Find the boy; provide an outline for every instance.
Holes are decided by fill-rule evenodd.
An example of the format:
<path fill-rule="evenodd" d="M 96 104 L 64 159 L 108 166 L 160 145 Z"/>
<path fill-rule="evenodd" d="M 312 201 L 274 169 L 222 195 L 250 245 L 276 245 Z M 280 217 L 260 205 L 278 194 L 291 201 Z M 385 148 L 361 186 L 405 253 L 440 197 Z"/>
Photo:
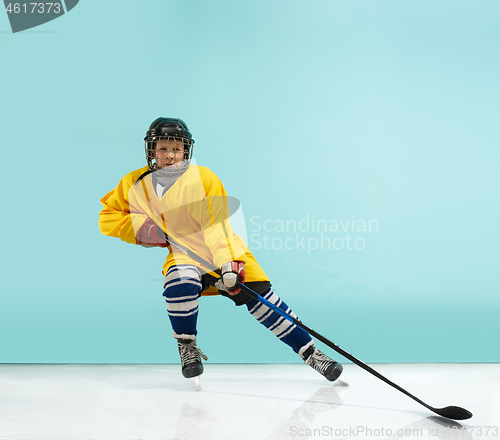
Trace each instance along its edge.
<path fill-rule="evenodd" d="M 305 362 L 332 382 L 342 373 L 342 365 L 332 360 L 314 347 L 312 338 L 307 332 L 234 287 L 237 282 L 245 283 L 253 290 L 286 312 L 296 317 L 288 307 L 273 291 L 269 280 L 241 238 L 233 232 L 229 220 L 230 215 L 228 197 L 222 184 L 215 174 L 205 167 L 197 166 L 191 163 L 194 141 L 186 124 L 181 119 L 160 117 L 153 121 L 146 134 L 145 143 L 147 166 L 127 174 L 119 183 L 117 187 L 100 199 L 104 208 L 100 213 L 99 226 L 102 234 L 117 237 L 126 242 L 147 247 L 168 247 L 169 253 L 163 268 L 165 278 L 163 295 L 166 299 L 167 309 L 181 359 L 182 373 L 185 378 L 196 378 L 204 372 L 201 358 L 208 359 L 196 345 L 198 306 L 198 296 L 220 294 L 232 300 L 237 306 L 245 305 L 252 316 L 298 353 Z M 192 250 L 206 260 L 221 268 L 221 278 L 217 279 L 210 271 L 169 244 L 169 236 L 178 243 Z"/>

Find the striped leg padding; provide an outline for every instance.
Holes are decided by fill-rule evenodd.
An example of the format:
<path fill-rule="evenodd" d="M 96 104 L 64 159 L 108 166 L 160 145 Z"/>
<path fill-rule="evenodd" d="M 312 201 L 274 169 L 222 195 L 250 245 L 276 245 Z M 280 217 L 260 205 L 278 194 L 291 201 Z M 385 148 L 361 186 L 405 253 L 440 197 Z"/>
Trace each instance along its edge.
<path fill-rule="evenodd" d="M 197 335 L 196 327 L 198 312 L 198 298 L 202 287 L 200 274 L 197 268 L 191 265 L 179 265 L 177 266 L 172 266 L 168 271 L 165 278 L 163 295 L 166 300 L 167 309 L 171 324 L 174 332 L 178 334 Z"/>
<path fill-rule="evenodd" d="M 312 341 L 311 335 L 296 325 L 276 312 L 270 309 L 265 305 L 256 300 L 253 300 L 246 304 L 251 315 L 267 328 L 273 332 L 278 338 L 289 346 L 298 353 L 301 348 Z M 289 307 L 273 292 L 271 288 L 261 296 L 295 318 L 298 318 Z"/>

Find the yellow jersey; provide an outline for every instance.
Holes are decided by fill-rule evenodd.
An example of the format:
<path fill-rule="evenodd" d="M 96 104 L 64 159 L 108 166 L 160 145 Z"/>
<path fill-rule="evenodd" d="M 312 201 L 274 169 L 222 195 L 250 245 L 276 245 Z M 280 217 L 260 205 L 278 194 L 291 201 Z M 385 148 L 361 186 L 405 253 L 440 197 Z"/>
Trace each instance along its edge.
<path fill-rule="evenodd" d="M 231 228 L 227 193 L 218 177 L 208 168 L 191 164 L 188 168 L 160 198 L 153 185 L 153 173 L 148 173 L 148 166 L 133 171 L 122 178 L 117 187 L 105 195 L 101 200 L 103 206 L 99 218 L 99 229 L 105 235 L 117 237 L 126 242 L 136 244 L 136 233 L 149 217 L 170 237 L 180 244 L 188 248 L 217 267 L 221 267 L 224 263 L 237 260 L 245 262 L 246 281 L 270 281 L 244 242 Z M 168 246 L 169 253 L 164 264 L 162 273 L 165 275 L 171 266 L 186 264 L 194 265 L 200 268 L 202 272 L 211 272 L 175 247 Z M 211 295 L 219 293 L 214 287 L 210 287 L 201 295 Z"/>

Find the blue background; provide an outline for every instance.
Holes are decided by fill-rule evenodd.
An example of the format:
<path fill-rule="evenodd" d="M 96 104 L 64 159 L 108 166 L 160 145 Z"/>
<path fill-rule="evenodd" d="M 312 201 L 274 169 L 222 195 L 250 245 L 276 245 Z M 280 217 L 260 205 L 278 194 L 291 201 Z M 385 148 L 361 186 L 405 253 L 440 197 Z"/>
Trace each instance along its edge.
<path fill-rule="evenodd" d="M 241 200 L 254 253 L 278 291 L 305 323 L 366 362 L 500 362 L 497 340 L 499 335 L 499 201 L 500 3 L 495 0 L 477 2 L 460 0 L 296 1 L 108 1 L 82 0 L 71 12 L 47 24 L 12 35 L 6 14 L 0 14 L 1 104 L 0 142 L 3 173 L 1 231 L 0 362 L 158 363 L 179 362 L 162 295 L 163 250 L 140 248 L 100 234 L 97 225 L 100 200 L 127 172 L 145 165 L 142 139 L 150 122 L 158 116 L 183 117 L 194 135 L 196 163 L 210 167 L 222 180 L 229 194 Z M 199 344 L 212 362 L 259 363 L 300 362 L 297 356 L 241 309 L 220 297 L 200 299 Z M 299 222 L 312 217 L 328 221 L 375 220 L 379 229 L 350 235 L 363 238 L 364 249 L 278 249 L 279 243 L 295 233 L 277 231 L 278 220 Z M 275 246 L 265 250 L 256 224 L 268 220 Z M 318 237 L 312 230 L 299 233 L 306 240 Z M 346 239 L 346 230 L 327 235 Z"/>

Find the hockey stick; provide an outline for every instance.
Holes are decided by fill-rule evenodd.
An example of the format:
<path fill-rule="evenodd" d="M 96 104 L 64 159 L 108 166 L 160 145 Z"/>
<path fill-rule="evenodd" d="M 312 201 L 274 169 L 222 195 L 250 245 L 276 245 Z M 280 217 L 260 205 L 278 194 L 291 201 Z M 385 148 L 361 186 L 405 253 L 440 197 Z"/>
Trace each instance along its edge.
<path fill-rule="evenodd" d="M 456 420 L 464 420 L 472 417 L 472 413 L 464 408 L 453 406 L 449 406 L 442 408 L 435 408 L 429 405 L 390 380 L 363 362 L 344 350 L 297 319 L 290 315 L 243 284 L 237 283 L 236 287 L 248 294 L 252 298 L 264 304 L 271 309 L 307 332 L 311 335 L 360 367 L 414 400 L 433 412 L 443 417 Z M 183 252 L 193 259 L 220 276 L 220 270 L 187 248 L 178 244 L 169 237 L 168 239 L 169 243 Z"/>

